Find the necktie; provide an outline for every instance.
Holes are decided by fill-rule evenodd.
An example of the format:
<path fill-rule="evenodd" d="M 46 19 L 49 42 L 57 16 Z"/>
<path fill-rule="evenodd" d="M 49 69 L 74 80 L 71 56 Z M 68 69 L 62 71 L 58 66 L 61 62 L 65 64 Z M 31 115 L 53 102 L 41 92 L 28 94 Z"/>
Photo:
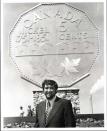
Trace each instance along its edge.
<path fill-rule="evenodd" d="M 51 105 L 49 101 L 48 100 L 46 107 L 47 105 L 45 113 L 45 123 L 47 123 L 48 118 L 51 107 Z"/>

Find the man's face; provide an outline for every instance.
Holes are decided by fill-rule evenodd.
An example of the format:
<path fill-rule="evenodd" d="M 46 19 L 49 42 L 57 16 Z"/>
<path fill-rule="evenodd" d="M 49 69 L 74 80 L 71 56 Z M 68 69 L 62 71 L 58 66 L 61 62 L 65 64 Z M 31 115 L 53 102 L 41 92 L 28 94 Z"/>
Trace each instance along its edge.
<path fill-rule="evenodd" d="M 54 97 L 57 91 L 56 90 L 54 86 L 50 85 L 45 85 L 44 89 L 44 93 L 47 99 L 50 100 Z"/>

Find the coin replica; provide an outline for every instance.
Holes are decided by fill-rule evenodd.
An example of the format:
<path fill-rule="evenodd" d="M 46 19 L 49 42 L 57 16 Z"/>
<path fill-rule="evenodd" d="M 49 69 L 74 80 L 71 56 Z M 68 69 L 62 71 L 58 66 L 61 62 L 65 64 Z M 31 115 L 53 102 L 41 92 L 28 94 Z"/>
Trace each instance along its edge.
<path fill-rule="evenodd" d="M 98 40 L 98 31 L 96 27 L 84 12 L 80 10 L 75 8 L 70 5 L 62 3 L 54 3 L 50 4 L 41 4 L 33 8 L 26 12 L 21 15 L 16 23 L 10 33 L 10 55 L 17 67 L 19 71 L 21 76 L 27 80 L 34 83 L 40 87 L 42 82 L 44 79 L 53 79 L 57 81 L 60 86 L 69 85 L 80 78 L 85 74 L 89 73 L 95 61 L 99 51 Z"/>

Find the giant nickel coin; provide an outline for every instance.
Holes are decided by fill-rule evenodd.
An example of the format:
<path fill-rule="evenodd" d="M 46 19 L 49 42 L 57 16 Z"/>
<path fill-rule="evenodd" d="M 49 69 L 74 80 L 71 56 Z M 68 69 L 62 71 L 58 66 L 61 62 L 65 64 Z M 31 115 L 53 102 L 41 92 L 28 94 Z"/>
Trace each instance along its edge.
<path fill-rule="evenodd" d="M 22 14 L 16 23 L 12 30 L 10 34 L 10 54 L 19 71 L 21 76 L 30 81 L 41 85 L 42 81 L 45 79 L 53 79 L 57 81 L 60 86 L 65 85 L 69 85 L 73 82 L 81 77 L 90 71 L 94 63 L 98 53 L 98 31 L 94 24 L 91 21 L 84 12 L 69 5 L 64 3 L 62 4 L 41 4 L 37 6 Z"/>

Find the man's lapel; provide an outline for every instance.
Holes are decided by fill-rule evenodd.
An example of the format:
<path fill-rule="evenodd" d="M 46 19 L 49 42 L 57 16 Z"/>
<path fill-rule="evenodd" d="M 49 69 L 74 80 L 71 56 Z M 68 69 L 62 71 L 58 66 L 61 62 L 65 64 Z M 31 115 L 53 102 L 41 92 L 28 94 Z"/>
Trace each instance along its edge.
<path fill-rule="evenodd" d="M 50 112 L 48 117 L 47 124 L 48 124 L 55 115 L 59 109 L 60 107 L 60 103 L 59 105 L 60 99 L 61 98 L 56 97 L 54 104 L 51 111 Z"/>
<path fill-rule="evenodd" d="M 45 125 L 45 110 L 46 106 L 46 102 L 45 100 L 42 104 L 40 111 L 41 109 L 41 116 L 40 116 L 42 120 L 44 123 Z"/>

